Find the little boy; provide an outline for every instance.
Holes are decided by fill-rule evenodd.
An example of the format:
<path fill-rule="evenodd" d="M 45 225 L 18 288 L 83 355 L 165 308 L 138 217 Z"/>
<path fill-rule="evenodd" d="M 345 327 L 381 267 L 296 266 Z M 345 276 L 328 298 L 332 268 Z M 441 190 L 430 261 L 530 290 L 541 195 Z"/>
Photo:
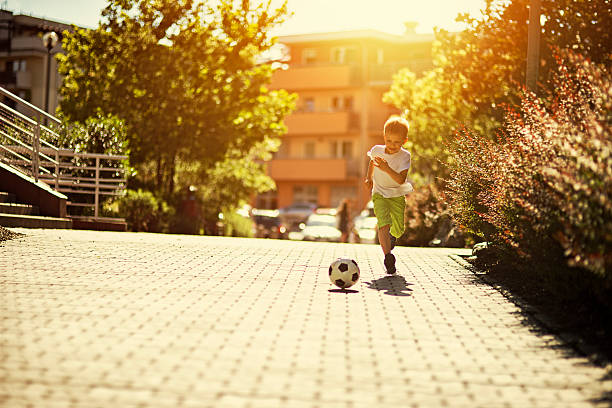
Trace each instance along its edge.
<path fill-rule="evenodd" d="M 405 180 L 411 164 L 411 153 L 401 147 L 406 143 L 409 125 L 406 120 L 398 116 L 391 116 L 384 125 L 384 145 L 374 145 L 368 153 L 370 159 L 365 182 L 372 193 L 372 199 L 377 220 L 379 241 L 385 257 L 384 262 L 388 274 L 395 274 L 395 256 L 391 253 L 396 241 L 404 232 L 404 223 L 405 195 L 413 190 L 412 185 Z"/>

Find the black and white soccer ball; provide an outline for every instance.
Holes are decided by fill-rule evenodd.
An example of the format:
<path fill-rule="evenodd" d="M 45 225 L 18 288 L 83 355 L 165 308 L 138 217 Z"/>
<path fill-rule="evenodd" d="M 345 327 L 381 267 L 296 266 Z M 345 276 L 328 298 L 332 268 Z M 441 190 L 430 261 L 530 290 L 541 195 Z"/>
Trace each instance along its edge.
<path fill-rule="evenodd" d="M 359 280 L 360 272 L 358 265 L 354 260 L 345 258 L 339 258 L 330 265 L 329 270 L 329 278 L 332 283 L 342 289 L 348 288 L 354 285 Z"/>

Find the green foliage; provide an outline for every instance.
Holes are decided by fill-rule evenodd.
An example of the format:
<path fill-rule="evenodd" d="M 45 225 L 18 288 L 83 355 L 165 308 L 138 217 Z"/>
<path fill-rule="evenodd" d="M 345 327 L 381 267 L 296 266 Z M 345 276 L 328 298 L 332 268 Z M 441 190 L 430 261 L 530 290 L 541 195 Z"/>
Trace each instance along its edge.
<path fill-rule="evenodd" d="M 223 212 L 224 236 L 243 237 L 253 237 L 253 221 L 249 218 L 243 216 L 239 214 L 234 210 L 227 210 Z"/>
<path fill-rule="evenodd" d="M 466 130 L 459 132 L 450 147 L 455 161 L 452 167 L 449 194 L 452 200 L 452 210 L 457 220 L 473 231 L 493 241 L 513 249 L 516 254 L 540 260 L 550 260 L 554 264 L 564 257 L 571 266 L 584 268 L 612 282 L 611 268 L 612 224 L 612 82 L 609 70 L 572 53 L 562 53 L 558 71 L 553 82 L 555 91 L 547 102 L 529 93 L 523 94 L 519 111 L 507 110 L 504 128 L 495 141 Z"/>
<path fill-rule="evenodd" d="M 70 122 L 63 120 L 61 125 L 55 130 L 58 135 L 58 139 L 51 142 L 61 148 L 73 149 L 77 152 L 97 153 L 113 155 L 124 155 L 128 154 L 127 140 L 127 130 L 124 121 L 113 115 L 104 115 L 99 109 L 94 115 L 85 119 L 83 123 L 79 122 Z"/>
<path fill-rule="evenodd" d="M 413 154 L 414 158 L 411 169 L 413 181 L 418 185 L 426 184 L 446 174 L 446 169 L 444 165 L 448 160 L 447 153 L 443 148 L 444 142 L 453 131 L 457 124 L 470 118 L 471 112 L 470 108 L 461 98 L 460 91 L 462 87 L 461 82 L 449 82 L 441 74 L 441 69 L 435 69 L 426 73 L 419 78 L 407 68 L 396 74 L 389 92 L 384 95 L 384 102 L 393 104 L 405 111 L 404 117 L 410 122 L 410 129 L 406 147 Z"/>
<path fill-rule="evenodd" d="M 59 57 L 60 72 L 64 77 L 60 110 L 71 121 L 83 121 L 100 111 L 120 117 L 127 124 L 130 162 L 138 171 L 135 184 L 148 188 L 169 199 L 177 191 L 190 184 L 176 174 L 183 168 L 195 168 L 203 175 L 228 158 L 245 157 L 254 147 L 285 132 L 282 120 L 293 108 L 294 97 L 283 91 L 269 91 L 266 87 L 272 73 L 271 65 L 257 62 L 257 57 L 274 43 L 268 31 L 283 20 L 287 5 L 274 10 L 268 2 L 261 2 L 221 0 L 214 7 L 189 0 L 162 0 L 153 2 L 142 0 L 112 0 L 104 10 L 100 26 L 94 30 L 75 29 L 73 33 L 66 33 L 63 44 L 66 54 Z"/>
<path fill-rule="evenodd" d="M 127 190 L 126 195 L 117 201 L 118 215 L 126 219 L 129 231 L 140 232 L 167 232 L 167 227 L 168 221 L 173 215 L 173 210 L 164 201 L 157 198 L 150 191 L 136 190 Z"/>
<path fill-rule="evenodd" d="M 451 217 L 447 198 L 442 189 L 432 183 L 418 188 L 407 196 L 405 212 L 405 231 L 400 240 L 400 244 L 408 246 L 419 246 L 440 245 L 450 247 L 464 247 L 467 241 L 472 242 L 472 237 L 466 234 L 464 230 L 457 225 Z"/>
<path fill-rule="evenodd" d="M 252 147 L 250 151 L 245 154 L 237 150 L 229 152 L 225 159 L 218 162 L 211 168 L 205 168 L 197 163 L 179 167 L 177 171 L 178 178 L 189 185 L 197 186 L 197 199 L 204 204 L 201 208 L 202 217 L 210 223 L 216 220 L 217 216 L 225 208 L 238 208 L 240 204 L 248 201 L 254 194 L 270 190 L 275 188 L 273 180 L 265 175 L 265 166 L 263 162 L 271 157 L 270 151 L 278 149 L 279 140 L 270 138 Z"/>

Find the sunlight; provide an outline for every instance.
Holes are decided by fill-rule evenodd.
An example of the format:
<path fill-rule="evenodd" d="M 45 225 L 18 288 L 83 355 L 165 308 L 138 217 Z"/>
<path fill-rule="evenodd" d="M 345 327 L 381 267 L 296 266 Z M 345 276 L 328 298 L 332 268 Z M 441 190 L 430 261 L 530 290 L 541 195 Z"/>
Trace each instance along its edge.
<path fill-rule="evenodd" d="M 321 32 L 368 29 L 373 29 L 394 34 L 403 34 L 406 30 L 405 22 L 416 22 L 416 33 L 432 33 L 435 26 L 449 30 L 460 30 L 463 26 L 455 21 L 458 14 L 467 13 L 476 16 L 485 5 L 485 0 L 431 0 L 427 2 L 423 2 L 400 0 L 379 0 L 375 2 L 368 0 L 289 0 L 288 5 L 289 11 L 293 13 L 282 26 L 276 29 L 276 34 L 280 35 Z M 273 4 L 277 6 L 282 4 L 282 0 L 274 0 Z"/>

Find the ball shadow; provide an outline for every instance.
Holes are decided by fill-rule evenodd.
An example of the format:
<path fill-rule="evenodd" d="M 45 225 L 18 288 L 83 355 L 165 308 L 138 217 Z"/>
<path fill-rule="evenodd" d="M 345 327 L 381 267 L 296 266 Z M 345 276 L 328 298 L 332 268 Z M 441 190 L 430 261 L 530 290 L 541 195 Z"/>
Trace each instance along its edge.
<path fill-rule="evenodd" d="M 350 289 L 329 289 L 328 291 L 332 293 L 343 293 L 347 294 L 354 293 L 360 293 L 356 290 Z"/>
<path fill-rule="evenodd" d="M 403 276 L 397 275 L 389 275 L 375 280 L 373 280 L 370 282 L 364 282 L 368 288 L 373 289 L 380 291 L 384 291 L 384 294 L 395 296 L 412 296 L 412 290 L 407 286 L 414 285 L 407 282 Z"/>

